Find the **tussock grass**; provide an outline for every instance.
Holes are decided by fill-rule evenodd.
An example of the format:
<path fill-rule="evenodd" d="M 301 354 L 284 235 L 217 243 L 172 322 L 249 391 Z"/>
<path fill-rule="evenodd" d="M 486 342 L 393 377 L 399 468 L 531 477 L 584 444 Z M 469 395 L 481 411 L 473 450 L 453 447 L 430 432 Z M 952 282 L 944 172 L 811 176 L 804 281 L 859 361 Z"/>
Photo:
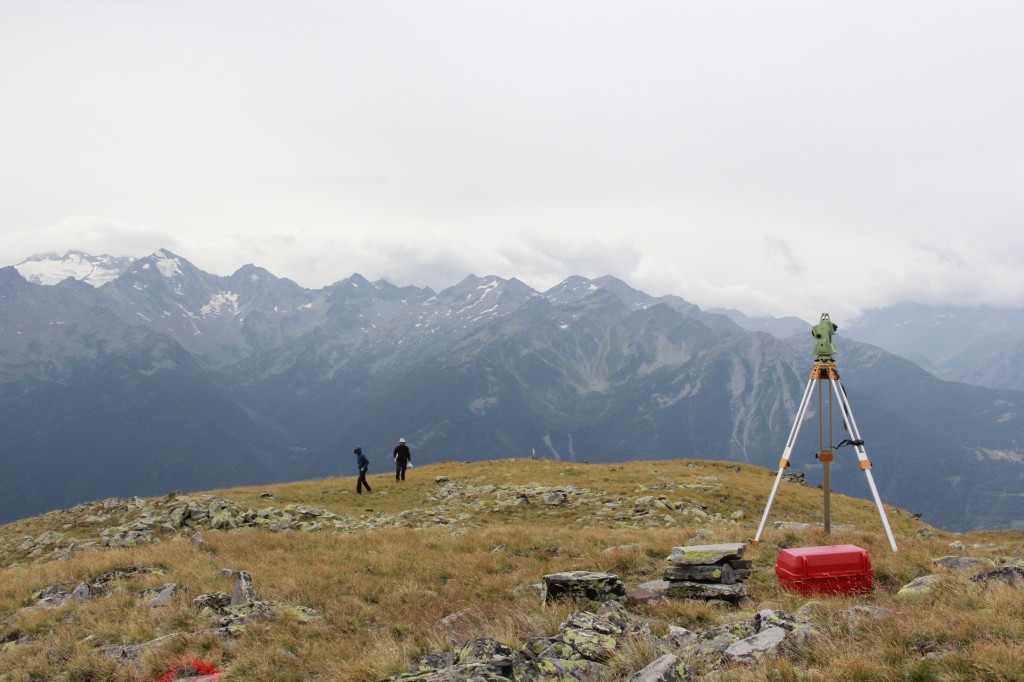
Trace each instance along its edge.
<path fill-rule="evenodd" d="M 574 607 L 565 603 L 543 607 L 536 586 L 547 573 L 579 569 L 613 571 L 629 585 L 660 578 L 670 549 L 676 545 L 742 541 L 754 535 L 772 480 L 764 469 L 735 464 L 685 461 L 592 465 L 539 461 L 503 461 L 478 464 L 444 463 L 414 468 L 405 484 L 396 484 L 390 472 L 370 477 L 375 494 L 356 496 L 353 477 L 211 492 L 252 508 L 300 502 L 359 518 L 437 506 L 440 474 L 464 486 L 575 486 L 593 491 L 599 500 L 588 506 L 531 504 L 502 509 L 484 493 L 447 511 L 465 515 L 453 526 L 376 529 L 346 534 L 332 532 L 204 531 L 206 545 L 200 551 L 179 537 L 143 547 L 78 552 L 66 559 L 0 569 L 0 638 L 16 632 L 20 642 L 0 654 L 0 680 L 47 680 L 64 673 L 67 679 L 142 682 L 188 657 L 219 663 L 233 680 L 369 681 L 402 671 L 422 655 L 477 636 L 492 637 L 516 648 L 532 636 L 551 636 Z M 1021 556 L 1024 539 L 1022 533 L 1000 532 L 956 536 L 936 530 L 934 540 L 916 535 L 925 526 L 905 514 L 890 515 L 901 551 L 892 554 L 873 504 L 836 495 L 833 499 L 833 533 L 767 528 L 760 544 L 747 550 L 757 569 L 748 584 L 752 602 L 738 611 L 683 600 L 635 608 L 660 636 L 671 624 L 695 630 L 750 617 L 757 608 L 777 608 L 794 612 L 809 600 L 782 590 L 771 569 L 782 547 L 851 543 L 868 549 L 875 568 L 875 592 L 856 598 L 818 598 L 810 619 L 828 635 L 801 648 L 794 657 L 713 672 L 708 680 L 795 680 L 1018 679 L 1024 628 L 1024 591 L 999 584 L 986 587 L 951 573 L 930 599 L 897 602 L 895 592 L 915 577 L 936 571 L 931 558 L 955 553 L 950 540 L 984 545 L 967 553 L 978 556 Z M 233 582 L 219 574 L 224 567 L 251 572 L 260 599 L 311 607 L 322 615 L 321 622 L 303 623 L 288 617 L 249 625 L 241 637 L 229 641 L 205 632 L 213 624 L 190 604 L 202 593 L 233 590 Z M 108 596 L 58 608 L 30 608 L 32 592 L 58 582 L 76 583 L 127 566 L 165 567 L 167 574 L 142 574 L 110 585 Z M 727 521 L 711 523 L 676 512 L 620 521 L 595 514 L 605 503 L 629 511 L 637 497 L 664 495 L 668 501 L 700 506 Z M 820 519 L 821 491 L 784 483 L 769 519 L 816 523 Z M 0 528 L 0 538 L 18 538 L 70 523 L 70 515 L 60 511 Z M 611 663 L 624 677 L 658 656 L 650 646 L 636 641 L 622 648 Z M 175 581 L 181 589 L 169 605 L 154 609 L 138 601 L 137 591 Z M 106 656 L 101 647 L 144 643 L 164 637 L 133 664 Z M 858 603 L 886 607 L 890 614 L 849 624 L 841 613 Z M 67 528 L 64 533 L 97 534 L 99 528 Z M 744 513 L 738 523 L 727 522 L 737 510 Z"/>

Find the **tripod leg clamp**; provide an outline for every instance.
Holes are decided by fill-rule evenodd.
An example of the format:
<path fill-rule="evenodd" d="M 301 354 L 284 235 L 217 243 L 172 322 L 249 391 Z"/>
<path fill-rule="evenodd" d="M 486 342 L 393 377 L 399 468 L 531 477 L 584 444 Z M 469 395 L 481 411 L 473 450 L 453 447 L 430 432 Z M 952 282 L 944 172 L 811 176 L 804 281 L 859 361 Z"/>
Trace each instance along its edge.
<path fill-rule="evenodd" d="M 787 468 L 790 466 L 788 459 L 784 458 L 782 458 L 779 463 L 779 465 L 780 469 Z"/>
<path fill-rule="evenodd" d="M 865 460 L 860 461 L 860 467 L 862 470 L 866 470 L 871 469 L 872 466 L 870 460 L 865 459 Z"/>

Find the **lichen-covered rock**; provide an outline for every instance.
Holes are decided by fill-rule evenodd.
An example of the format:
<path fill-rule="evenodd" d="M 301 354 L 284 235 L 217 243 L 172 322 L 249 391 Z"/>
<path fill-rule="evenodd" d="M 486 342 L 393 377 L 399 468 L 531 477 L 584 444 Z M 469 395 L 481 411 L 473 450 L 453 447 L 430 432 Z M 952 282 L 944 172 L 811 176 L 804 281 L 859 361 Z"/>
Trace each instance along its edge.
<path fill-rule="evenodd" d="M 591 630 L 570 628 L 561 633 L 562 640 L 571 646 L 584 658 L 588 660 L 602 662 L 608 660 L 616 650 L 618 643 L 616 637 Z"/>
<path fill-rule="evenodd" d="M 510 677 L 512 673 L 514 653 L 512 649 L 505 644 L 489 638 L 474 638 L 454 650 L 455 665 L 462 666 L 469 664 L 478 664 L 482 669 L 495 674 Z"/>
<path fill-rule="evenodd" d="M 513 679 L 517 682 L 593 682 L 599 680 L 612 680 L 612 669 L 604 664 L 585 659 L 569 660 L 550 658 L 544 658 L 533 661 L 525 661 L 516 666 Z"/>
<path fill-rule="evenodd" d="M 788 639 L 789 633 L 782 627 L 770 627 L 732 644 L 723 652 L 725 659 L 735 663 L 752 663 L 765 655 L 778 653 Z"/>
<path fill-rule="evenodd" d="M 733 562 L 727 561 L 721 564 L 709 565 L 672 565 L 664 572 L 664 580 L 669 581 L 682 581 L 705 582 L 725 584 L 733 584 L 747 579 L 752 571 L 749 567 L 737 568 L 733 565 L 747 566 L 747 562 L 737 561 Z"/>
<path fill-rule="evenodd" d="M 680 547 L 672 547 L 669 559 L 672 564 L 686 565 L 709 565 L 718 564 L 730 560 L 738 560 L 742 558 L 746 548 L 746 543 L 726 543 L 722 544 L 699 545 Z"/>
<path fill-rule="evenodd" d="M 189 516 L 189 509 L 187 505 L 183 505 L 173 509 L 168 516 L 168 522 L 175 528 L 181 528 L 185 526 L 185 523 Z"/>
<path fill-rule="evenodd" d="M 734 604 L 747 596 L 747 589 L 745 583 L 736 583 L 728 585 L 715 583 L 704 583 L 687 581 L 670 582 L 665 594 L 671 598 L 677 598 L 701 600 L 719 599 Z"/>
<path fill-rule="evenodd" d="M 932 563 L 953 572 L 958 572 L 975 571 L 995 567 L 995 562 L 990 559 L 978 557 L 952 556 L 946 556 L 932 559 Z"/>
<path fill-rule="evenodd" d="M 177 591 L 178 587 L 176 583 L 167 583 L 159 587 L 150 588 L 140 591 L 138 594 L 139 599 L 147 602 L 150 607 L 157 608 L 168 605 Z"/>
<path fill-rule="evenodd" d="M 213 611 L 220 611 L 231 605 L 231 596 L 223 592 L 214 592 L 200 595 L 193 599 L 192 603 L 194 607 L 201 609 L 209 609 Z"/>
<path fill-rule="evenodd" d="M 433 671 L 453 666 L 455 663 L 455 657 L 453 652 L 446 652 L 438 654 L 428 654 L 421 657 L 417 667 L 417 671 L 424 671 L 428 670 Z"/>
<path fill-rule="evenodd" d="M 540 653 L 539 658 L 552 658 L 566 660 L 578 660 L 584 658 L 583 654 L 579 652 L 571 645 L 559 639 L 550 642 L 548 646 Z"/>
<path fill-rule="evenodd" d="M 755 622 L 751 619 L 747 619 L 706 629 L 698 632 L 691 632 L 681 628 L 670 629 L 669 639 L 683 657 L 695 652 L 713 652 L 721 654 L 733 644 L 756 633 Z"/>
<path fill-rule="evenodd" d="M 613 574 L 587 571 L 571 571 L 543 576 L 543 599 L 545 603 L 556 600 L 567 599 L 583 600 L 601 602 L 625 597 L 626 592 L 624 584 L 619 576 Z"/>
<path fill-rule="evenodd" d="M 888 608 L 869 605 L 857 605 L 841 612 L 836 615 L 841 618 L 852 628 L 859 626 L 866 621 L 881 619 L 890 616 L 894 611 Z"/>
<path fill-rule="evenodd" d="M 916 578 L 898 591 L 895 597 L 900 600 L 921 598 L 929 595 L 936 587 L 943 578 L 937 574 L 931 574 Z"/>
<path fill-rule="evenodd" d="M 686 682 L 692 679 L 692 673 L 688 670 L 684 661 L 674 654 L 665 654 L 628 678 L 625 682 Z"/>
<path fill-rule="evenodd" d="M 759 612 L 752 618 L 696 632 L 691 632 L 681 628 L 670 628 L 668 640 L 680 656 L 714 667 L 721 661 L 740 663 L 752 662 L 765 655 L 787 652 L 796 645 L 821 634 L 820 630 L 786 612 L 767 609 Z"/>
<path fill-rule="evenodd" d="M 529 658 L 534 658 L 542 654 L 557 640 L 547 637 L 531 637 L 523 645 L 521 652 Z"/>
<path fill-rule="evenodd" d="M 221 509 L 211 516 L 209 522 L 211 530 L 212 529 L 238 528 L 238 525 L 233 514 L 227 509 Z"/>
<path fill-rule="evenodd" d="M 224 568 L 221 572 L 222 576 L 235 578 L 236 582 L 231 602 L 231 606 L 243 606 L 257 601 L 257 597 L 252 576 L 248 572 Z"/>
<path fill-rule="evenodd" d="M 618 601 L 609 601 L 602 604 L 596 615 L 616 626 L 623 635 L 647 635 L 651 633 L 649 624 L 646 620 L 633 615 Z"/>
<path fill-rule="evenodd" d="M 972 576 L 971 581 L 978 582 L 988 583 L 992 581 L 1001 581 L 1015 586 L 1024 582 L 1024 567 L 1014 565 L 995 568 Z"/>

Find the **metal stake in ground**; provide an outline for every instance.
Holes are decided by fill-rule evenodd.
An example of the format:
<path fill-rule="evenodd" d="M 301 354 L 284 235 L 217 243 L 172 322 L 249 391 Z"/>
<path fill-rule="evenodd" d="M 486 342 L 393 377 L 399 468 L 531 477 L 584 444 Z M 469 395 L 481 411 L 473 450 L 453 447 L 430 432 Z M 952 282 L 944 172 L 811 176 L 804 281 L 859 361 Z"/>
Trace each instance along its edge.
<path fill-rule="evenodd" d="M 829 469 L 834 453 L 832 442 L 832 413 L 833 397 L 838 401 L 849 438 L 842 443 L 853 446 L 861 468 L 865 474 L 893 552 L 898 550 L 871 472 L 871 465 L 835 364 L 832 337 L 838 328 L 830 319 L 828 313 L 823 313 L 818 324 L 811 329 L 815 339 L 815 362 L 779 465 L 778 471 L 756 535 L 752 542 L 755 546 L 759 541 L 785 469 L 789 467 L 789 460 L 812 396 L 814 386 L 817 381 L 819 402 L 819 451 L 816 456 L 824 465 L 824 512 L 826 533 L 830 531 L 830 486 Z M 828 400 L 828 448 L 824 447 L 825 416 L 824 403 L 825 382 L 829 383 Z"/>

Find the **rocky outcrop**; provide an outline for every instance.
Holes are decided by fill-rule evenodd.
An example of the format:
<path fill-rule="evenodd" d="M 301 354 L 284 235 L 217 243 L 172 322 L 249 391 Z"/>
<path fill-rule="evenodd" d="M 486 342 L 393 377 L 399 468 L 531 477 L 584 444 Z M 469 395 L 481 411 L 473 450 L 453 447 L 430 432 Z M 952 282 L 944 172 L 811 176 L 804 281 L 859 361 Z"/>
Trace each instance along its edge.
<path fill-rule="evenodd" d="M 424 656 L 413 670 L 387 679 L 393 682 L 457 682 L 496 681 L 536 682 L 585 680 L 590 681 L 615 679 L 609 660 L 626 639 L 632 637 L 650 637 L 650 630 L 645 620 L 636 618 L 617 602 L 609 600 L 597 612 L 577 611 L 568 616 L 555 636 L 531 638 L 518 652 L 492 639 L 477 638 L 455 647 L 449 652 Z"/>
<path fill-rule="evenodd" d="M 475 485 L 438 475 L 433 481 L 438 485 L 426 495 L 421 508 L 389 513 L 340 514 L 305 504 L 252 508 L 224 498 L 208 495 L 193 496 L 175 492 L 161 498 L 111 498 L 45 514 L 39 518 L 51 528 L 75 529 L 66 533 L 53 530 L 15 540 L 0 540 L 0 554 L 10 566 L 22 562 L 62 559 L 82 550 L 138 546 L 178 537 L 193 538 L 201 546 L 202 532 L 258 528 L 273 532 L 320 532 L 359 533 L 381 528 L 457 527 L 470 523 L 480 514 L 501 513 L 516 507 L 555 508 L 573 517 L 584 528 L 596 525 L 635 528 L 670 527 L 694 523 L 737 526 L 745 516 L 743 510 L 721 513 L 709 511 L 705 505 L 686 500 L 672 499 L 665 494 L 609 499 L 606 492 L 577 486 L 511 485 Z M 656 484 L 637 491 L 688 492 L 720 488 L 723 484 L 710 475 L 697 482 L 682 484 Z M 263 492 L 259 501 L 274 502 L 277 497 Z"/>
<path fill-rule="evenodd" d="M 474 682 L 478 680 L 512 682 L 626 680 L 630 682 L 678 682 L 696 679 L 688 661 L 708 672 L 728 664 L 749 664 L 769 655 L 786 656 L 793 654 L 800 645 L 824 635 L 817 627 L 787 612 L 768 609 L 760 611 L 752 618 L 695 632 L 673 626 L 666 637 L 653 637 L 646 621 L 635 616 L 617 601 L 608 601 L 597 612 L 579 611 L 569 614 L 554 637 L 535 637 L 528 640 L 519 651 L 490 639 L 473 639 L 447 652 L 424 656 L 411 672 L 394 676 L 378 682 Z M 609 664 L 630 637 L 641 640 L 662 654 L 655 660 L 627 678 Z"/>
<path fill-rule="evenodd" d="M 218 592 L 202 594 L 192 600 L 193 607 L 211 619 L 214 628 L 201 631 L 229 637 L 239 636 L 247 624 L 255 620 L 273 620 L 285 617 L 304 623 L 320 621 L 322 617 L 314 610 L 307 607 L 258 599 L 252 577 L 248 572 L 224 568 L 220 575 L 236 580 L 233 594 Z M 123 592 L 129 579 L 150 575 L 165 575 L 169 571 L 159 566 L 131 566 L 112 570 L 89 579 L 56 583 L 34 592 L 31 596 L 33 603 L 25 609 L 55 608 L 68 605 L 73 605 Z M 135 597 L 139 604 L 154 609 L 165 607 L 183 591 L 177 583 L 165 583 L 158 586 L 135 591 Z M 105 646 L 100 649 L 109 657 L 120 660 L 137 661 L 149 650 L 182 632 L 165 635 L 149 642 L 138 644 Z M 0 652 L 29 640 L 21 632 L 0 632 Z"/>
<path fill-rule="evenodd" d="M 669 638 L 678 654 L 685 659 L 699 661 L 705 666 L 715 667 L 724 663 L 751 663 L 766 655 L 782 655 L 792 652 L 794 647 L 822 634 L 816 627 L 786 612 L 767 609 L 759 612 L 753 618 L 723 625 L 696 632 L 691 632 L 682 628 L 670 628 Z"/>
<path fill-rule="evenodd" d="M 109 595 L 120 582 L 136 576 L 151 574 L 165 575 L 166 570 L 161 567 L 130 566 L 124 568 L 114 569 L 95 577 L 79 581 L 67 581 L 50 585 L 32 594 L 35 607 L 59 607 L 68 602 L 80 603 L 97 597 Z M 156 595 L 140 595 L 141 598 L 151 598 Z"/>
<path fill-rule="evenodd" d="M 247 624 L 255 620 L 274 620 L 287 615 L 300 622 L 320 621 L 321 617 L 315 610 L 308 607 L 258 600 L 252 577 L 248 572 L 225 568 L 221 571 L 221 575 L 236 580 L 232 596 L 222 592 L 206 593 L 194 598 L 192 604 L 212 619 L 217 634 L 230 637 L 240 635 Z"/>

